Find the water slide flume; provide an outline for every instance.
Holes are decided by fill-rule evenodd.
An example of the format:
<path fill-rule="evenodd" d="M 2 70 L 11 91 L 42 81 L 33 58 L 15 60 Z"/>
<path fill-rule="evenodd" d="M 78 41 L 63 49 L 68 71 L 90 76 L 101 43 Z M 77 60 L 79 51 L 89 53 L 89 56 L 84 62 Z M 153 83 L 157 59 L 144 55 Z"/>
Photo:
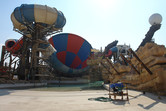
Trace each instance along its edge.
<path fill-rule="evenodd" d="M 21 48 L 23 44 L 23 42 L 22 38 L 18 40 L 16 39 L 10 39 L 5 42 L 5 46 L 7 51 L 13 53 L 11 54 L 16 54 Z"/>

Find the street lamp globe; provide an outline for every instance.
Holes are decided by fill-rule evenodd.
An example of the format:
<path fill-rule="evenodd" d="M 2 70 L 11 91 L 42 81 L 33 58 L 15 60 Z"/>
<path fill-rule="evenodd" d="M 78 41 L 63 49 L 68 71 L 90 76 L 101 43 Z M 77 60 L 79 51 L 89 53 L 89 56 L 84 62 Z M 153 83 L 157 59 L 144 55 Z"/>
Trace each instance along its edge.
<path fill-rule="evenodd" d="M 162 21 L 162 16 L 160 14 L 156 13 L 154 14 L 152 14 L 149 18 L 149 23 L 152 25 L 160 24 Z"/>

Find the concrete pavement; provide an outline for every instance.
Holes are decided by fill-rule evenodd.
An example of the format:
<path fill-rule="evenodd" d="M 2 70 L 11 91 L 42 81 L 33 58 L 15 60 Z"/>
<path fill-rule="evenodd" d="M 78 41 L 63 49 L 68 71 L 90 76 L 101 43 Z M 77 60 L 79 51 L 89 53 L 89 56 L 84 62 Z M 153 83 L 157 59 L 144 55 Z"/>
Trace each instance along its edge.
<path fill-rule="evenodd" d="M 108 91 L 104 90 L 93 90 L 73 91 L 64 92 L 54 91 L 34 91 L 29 89 L 27 90 L 18 90 L 0 89 L 0 111 L 123 111 L 153 111 L 166 111 L 166 97 L 164 96 L 160 97 L 163 99 L 157 99 L 159 98 L 155 95 L 150 93 L 146 93 L 144 96 L 141 92 L 129 90 L 130 99 L 129 102 L 125 101 L 107 101 L 109 102 L 96 101 L 95 98 L 104 97 L 108 97 Z"/>

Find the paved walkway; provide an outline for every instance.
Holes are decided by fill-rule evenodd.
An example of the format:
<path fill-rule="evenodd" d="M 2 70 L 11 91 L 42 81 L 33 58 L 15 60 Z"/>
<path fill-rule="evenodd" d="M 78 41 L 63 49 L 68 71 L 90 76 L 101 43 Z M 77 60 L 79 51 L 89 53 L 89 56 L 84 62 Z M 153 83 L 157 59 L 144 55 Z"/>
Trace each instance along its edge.
<path fill-rule="evenodd" d="M 42 91 L 22 90 L 16 90 L 0 89 L 0 111 L 148 111 L 166 111 L 166 97 L 160 97 L 163 99 L 158 99 L 158 97 L 152 94 L 148 93 L 144 94 L 143 96 L 141 92 L 133 91 L 129 90 L 130 99 L 129 102 L 121 101 L 109 101 L 105 102 L 96 100 L 96 98 L 103 97 L 108 97 L 108 91 L 104 90 L 96 90 L 76 91 L 61 92 L 49 91 Z"/>
<path fill-rule="evenodd" d="M 0 89 L 14 88 L 21 88 L 34 87 L 46 86 L 48 84 L 46 83 L 15 83 L 13 84 L 0 84 Z"/>

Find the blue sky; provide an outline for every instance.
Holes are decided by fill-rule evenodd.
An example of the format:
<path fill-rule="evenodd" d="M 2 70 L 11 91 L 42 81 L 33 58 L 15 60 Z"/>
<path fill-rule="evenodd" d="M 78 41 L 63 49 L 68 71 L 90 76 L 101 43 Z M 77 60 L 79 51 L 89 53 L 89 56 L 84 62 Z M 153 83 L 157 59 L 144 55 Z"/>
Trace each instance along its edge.
<path fill-rule="evenodd" d="M 166 1 L 164 0 L 1 0 L 0 15 L 1 15 L 0 24 L 0 47 L 4 44 L 7 39 L 18 39 L 22 36 L 13 30 L 13 26 L 11 21 L 10 16 L 14 9 L 22 4 L 38 4 L 47 5 L 51 7 L 54 7 L 63 12 L 67 20 L 66 24 L 63 30 L 64 33 L 73 33 L 79 35 L 87 40 L 92 46 L 94 48 L 100 49 L 101 46 L 104 50 L 104 47 L 108 44 L 115 40 L 119 41 L 118 45 L 126 44 L 131 46 L 135 51 L 139 45 L 150 27 L 148 20 L 153 13 L 157 13 L 161 14 L 163 19 L 161 29 L 155 33 L 154 38 L 156 43 L 162 45 L 166 45 L 166 21 L 165 23 L 166 15 L 166 5 L 165 7 Z M 1 52 L 1 47 L 0 50 Z"/>

